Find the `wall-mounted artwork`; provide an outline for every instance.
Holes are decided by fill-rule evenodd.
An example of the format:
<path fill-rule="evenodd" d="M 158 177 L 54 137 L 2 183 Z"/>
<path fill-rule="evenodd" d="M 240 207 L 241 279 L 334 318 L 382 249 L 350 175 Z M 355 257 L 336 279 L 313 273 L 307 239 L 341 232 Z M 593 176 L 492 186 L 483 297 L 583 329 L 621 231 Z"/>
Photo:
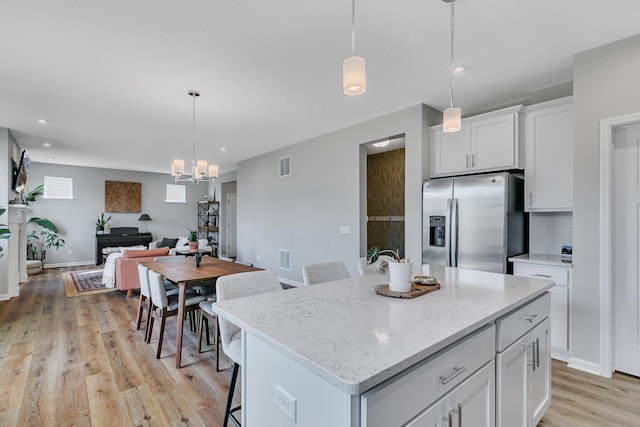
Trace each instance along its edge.
<path fill-rule="evenodd" d="M 141 183 L 114 181 L 105 181 L 105 212 L 116 213 L 141 213 Z"/>

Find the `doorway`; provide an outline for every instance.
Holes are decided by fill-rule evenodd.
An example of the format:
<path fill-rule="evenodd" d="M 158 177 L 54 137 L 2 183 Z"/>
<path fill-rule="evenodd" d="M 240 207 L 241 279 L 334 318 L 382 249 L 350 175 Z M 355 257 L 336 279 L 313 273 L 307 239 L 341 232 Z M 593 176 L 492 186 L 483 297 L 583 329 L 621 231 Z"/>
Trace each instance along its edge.
<path fill-rule="evenodd" d="M 237 249 L 236 242 L 237 226 L 236 222 L 237 214 L 237 193 L 227 193 L 226 202 L 226 234 L 226 257 L 235 257 Z"/>
<path fill-rule="evenodd" d="M 367 219 L 366 232 L 367 249 L 376 246 L 382 249 L 399 250 L 400 256 L 404 258 L 405 244 L 405 140 L 403 135 L 366 144 L 367 157 L 366 164 L 366 213 Z"/>
<path fill-rule="evenodd" d="M 614 370 L 640 377 L 640 318 L 639 314 L 640 298 L 640 284 L 638 270 L 640 263 L 640 255 L 638 247 L 640 243 L 640 176 L 638 170 L 640 163 L 640 125 L 615 129 L 613 137 L 614 154 L 613 161 L 613 225 L 614 229 L 613 260 L 613 274 L 614 314 L 613 318 Z"/>

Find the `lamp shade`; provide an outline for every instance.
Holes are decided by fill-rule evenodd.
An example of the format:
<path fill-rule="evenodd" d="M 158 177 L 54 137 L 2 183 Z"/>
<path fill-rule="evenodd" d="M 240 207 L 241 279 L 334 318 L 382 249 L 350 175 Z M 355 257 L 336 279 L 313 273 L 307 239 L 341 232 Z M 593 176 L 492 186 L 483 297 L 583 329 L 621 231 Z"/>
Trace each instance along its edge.
<path fill-rule="evenodd" d="M 343 91 L 346 95 L 353 96 L 362 94 L 366 92 L 366 63 L 364 58 L 360 56 L 349 56 L 343 62 Z"/>
<path fill-rule="evenodd" d="M 208 170 L 208 176 L 211 178 L 217 178 L 218 176 L 218 166 L 216 165 L 209 165 Z"/>
<path fill-rule="evenodd" d="M 177 159 L 173 161 L 171 168 L 171 172 L 172 176 L 180 176 L 184 174 L 184 161 L 182 160 Z"/>
<path fill-rule="evenodd" d="M 461 109 L 458 107 L 450 107 L 445 110 L 443 116 L 443 131 L 449 133 L 456 132 L 460 131 L 461 127 Z"/>
<path fill-rule="evenodd" d="M 145 213 L 141 214 L 137 221 L 150 221 L 152 220 L 150 216 L 148 214 Z"/>
<path fill-rule="evenodd" d="M 197 169 L 199 174 L 202 175 L 206 175 L 207 171 L 208 165 L 207 161 L 202 160 L 198 160 L 197 163 Z"/>

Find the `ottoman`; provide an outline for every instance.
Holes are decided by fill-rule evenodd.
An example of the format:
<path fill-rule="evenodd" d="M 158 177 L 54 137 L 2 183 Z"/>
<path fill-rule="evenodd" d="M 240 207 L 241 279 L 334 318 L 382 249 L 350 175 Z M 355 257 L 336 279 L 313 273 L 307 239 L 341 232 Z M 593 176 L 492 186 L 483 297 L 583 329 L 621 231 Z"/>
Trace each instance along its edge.
<path fill-rule="evenodd" d="M 39 260 L 27 260 L 26 263 L 27 272 L 28 276 L 38 274 L 42 271 L 42 262 Z"/>

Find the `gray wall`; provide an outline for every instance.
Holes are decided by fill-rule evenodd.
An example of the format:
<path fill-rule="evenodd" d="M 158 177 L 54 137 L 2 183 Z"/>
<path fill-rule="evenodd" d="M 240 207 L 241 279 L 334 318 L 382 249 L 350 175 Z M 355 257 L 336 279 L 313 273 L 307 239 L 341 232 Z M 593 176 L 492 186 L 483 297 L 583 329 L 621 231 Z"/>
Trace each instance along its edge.
<path fill-rule="evenodd" d="M 602 119 L 640 112 L 640 106 L 640 35 L 574 55 L 574 212 L 573 216 L 574 280 L 572 291 L 573 357 L 591 363 L 600 363 L 599 344 L 600 337 L 599 294 L 599 227 L 601 219 L 599 213 L 599 146 L 600 140 L 599 123 Z"/>
<path fill-rule="evenodd" d="M 357 258 L 364 255 L 361 231 L 361 221 L 366 214 L 362 199 L 363 176 L 367 170 L 362 170 L 363 160 L 366 155 L 360 144 L 400 134 L 405 134 L 406 159 L 405 180 L 406 193 L 405 254 L 417 262 L 421 261 L 421 192 L 423 180 L 429 175 L 428 158 L 428 126 L 441 121 L 441 113 L 421 104 L 413 107 L 318 137 L 238 163 L 238 258 L 252 262 L 258 266 L 272 270 L 281 278 L 302 282 L 302 267 L 307 264 L 337 260 L 344 261 L 352 275 L 358 275 Z M 279 270 L 279 249 L 292 250 L 292 271 Z M 279 158 L 291 155 L 291 177 L 279 177 Z M 339 226 L 350 226 L 350 234 L 339 234 Z"/>
<path fill-rule="evenodd" d="M 219 227 L 220 239 L 219 252 L 222 256 L 226 254 L 226 226 L 228 218 L 227 215 L 227 194 L 237 194 L 237 181 L 232 181 L 230 182 L 226 182 L 221 185 L 222 189 L 220 199 L 220 216 Z"/>
<path fill-rule="evenodd" d="M 174 183 L 173 178 L 168 174 L 164 174 L 58 165 L 42 163 L 33 163 L 28 178 L 28 183 L 30 190 L 43 182 L 45 176 L 73 177 L 74 200 L 51 200 L 40 198 L 32 204 L 33 210 L 31 216 L 45 217 L 53 221 L 60 229 L 67 244 L 58 251 L 47 249 L 46 266 L 83 264 L 95 262 L 95 227 L 93 223 L 104 210 L 104 192 L 105 180 L 136 182 L 142 183 L 142 212 L 149 214 L 152 219 L 147 225 L 147 231 L 152 233 L 155 241 L 164 237 L 186 236 L 189 228 L 195 228 L 197 224 L 197 201 L 203 199 L 208 190 L 207 183 L 194 184 L 186 183 L 187 204 L 165 203 L 166 185 Z M 142 231 L 142 225 L 137 220 L 141 213 L 106 213 L 113 216 L 109 223 L 111 227 L 126 226 L 139 227 Z"/>

